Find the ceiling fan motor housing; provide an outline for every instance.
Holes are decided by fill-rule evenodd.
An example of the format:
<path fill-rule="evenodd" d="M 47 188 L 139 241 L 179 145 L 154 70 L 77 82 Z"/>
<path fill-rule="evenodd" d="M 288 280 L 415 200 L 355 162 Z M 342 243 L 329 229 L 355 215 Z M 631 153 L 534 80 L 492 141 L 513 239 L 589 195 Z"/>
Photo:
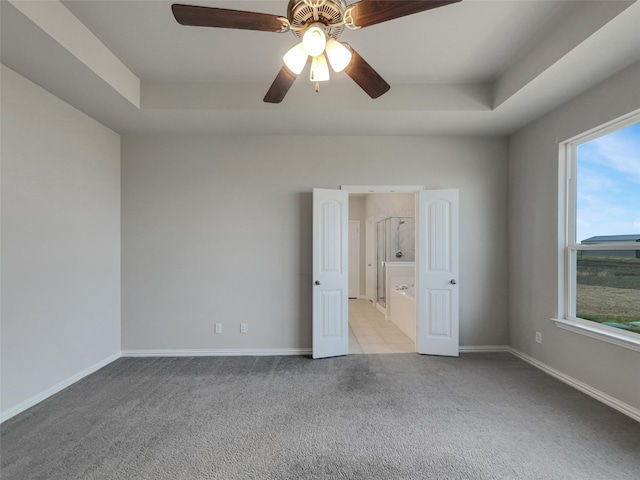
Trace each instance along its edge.
<path fill-rule="evenodd" d="M 290 0 L 288 5 L 287 16 L 290 22 L 293 27 L 304 27 L 316 22 L 320 22 L 327 26 L 325 32 L 328 38 L 338 38 L 344 29 L 344 24 L 332 26 L 329 25 L 341 22 L 343 18 L 343 13 L 347 6 L 345 0 Z M 304 28 L 300 29 L 296 28 L 291 30 L 296 37 L 301 40 L 304 33 Z M 314 19 L 314 9 L 317 10 L 318 19 Z"/>

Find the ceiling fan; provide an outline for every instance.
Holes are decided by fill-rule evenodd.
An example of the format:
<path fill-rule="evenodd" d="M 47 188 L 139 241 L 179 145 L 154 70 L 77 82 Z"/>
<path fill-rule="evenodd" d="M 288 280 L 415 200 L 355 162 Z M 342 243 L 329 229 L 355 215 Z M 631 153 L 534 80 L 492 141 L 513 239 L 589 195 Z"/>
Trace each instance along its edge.
<path fill-rule="evenodd" d="M 329 80 L 328 62 L 335 72 L 344 71 L 351 78 L 372 98 L 377 98 L 389 90 L 390 86 L 351 46 L 336 41 L 345 27 L 353 30 L 377 24 L 397 18 L 456 3 L 462 0 L 362 0 L 349 4 L 344 0 L 289 0 L 286 17 L 268 14 L 210 7 L 176 4 L 172 5 L 172 11 L 176 20 L 183 25 L 265 31 L 279 33 L 290 31 L 301 41 L 283 56 L 284 64 L 264 98 L 264 102 L 280 103 L 311 58 L 310 80 L 315 83 L 318 92 L 318 82 Z"/>

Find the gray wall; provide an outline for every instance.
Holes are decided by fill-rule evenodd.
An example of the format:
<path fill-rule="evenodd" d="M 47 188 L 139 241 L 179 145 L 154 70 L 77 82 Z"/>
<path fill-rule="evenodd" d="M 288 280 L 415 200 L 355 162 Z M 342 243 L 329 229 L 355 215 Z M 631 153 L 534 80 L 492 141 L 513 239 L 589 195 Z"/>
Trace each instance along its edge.
<path fill-rule="evenodd" d="M 627 69 L 513 135 L 509 143 L 509 196 L 510 344 L 515 348 L 570 376 L 635 407 L 640 409 L 640 353 L 561 329 L 551 322 L 550 318 L 558 315 L 558 157 L 559 143 L 588 130 L 640 108 L 640 63 Z M 539 345 L 534 342 L 536 330 L 542 333 L 543 343 Z"/>
<path fill-rule="evenodd" d="M 508 340 L 507 305 L 506 139 L 500 138 L 438 137 L 231 137 L 150 135 L 122 137 L 122 319 L 123 350 L 174 349 L 244 349 L 309 348 L 311 344 L 311 225 L 312 187 L 337 188 L 341 185 L 368 184 L 423 184 L 428 188 L 459 187 L 461 203 L 461 280 L 461 345 L 504 345 Z M 214 335 L 213 322 L 223 322 L 224 334 Z M 239 322 L 249 323 L 249 334 L 239 334 Z M 329 153 L 321 145 L 333 145 Z"/>
<path fill-rule="evenodd" d="M 1 305 L 1 400 L 3 416 L 46 392 L 120 352 L 120 140 L 118 135 L 7 68 L 2 66 L 2 172 Z"/>

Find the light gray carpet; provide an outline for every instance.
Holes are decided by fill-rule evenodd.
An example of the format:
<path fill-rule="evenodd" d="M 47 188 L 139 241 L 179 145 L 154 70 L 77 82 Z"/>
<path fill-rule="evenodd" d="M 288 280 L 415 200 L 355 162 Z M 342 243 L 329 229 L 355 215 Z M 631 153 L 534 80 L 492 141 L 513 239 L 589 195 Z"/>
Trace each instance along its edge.
<path fill-rule="evenodd" d="M 2 480 L 141 479 L 501 479 L 640 479 L 640 424 L 562 383 L 509 354 L 499 354 L 466 354 L 458 358 L 429 357 L 413 354 L 359 355 L 316 361 L 303 357 L 236 357 L 125 359 L 119 360 L 2 425 L 1 472 Z"/>

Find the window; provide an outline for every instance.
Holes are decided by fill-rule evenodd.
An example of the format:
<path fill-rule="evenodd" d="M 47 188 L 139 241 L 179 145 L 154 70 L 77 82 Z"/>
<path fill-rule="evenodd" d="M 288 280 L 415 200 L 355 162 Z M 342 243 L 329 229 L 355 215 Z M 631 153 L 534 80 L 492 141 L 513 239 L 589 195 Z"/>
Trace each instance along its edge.
<path fill-rule="evenodd" d="M 561 144 L 560 194 L 559 305 L 559 319 L 554 319 L 559 326 L 640 351 L 640 114 L 636 114 L 587 133 Z"/>

